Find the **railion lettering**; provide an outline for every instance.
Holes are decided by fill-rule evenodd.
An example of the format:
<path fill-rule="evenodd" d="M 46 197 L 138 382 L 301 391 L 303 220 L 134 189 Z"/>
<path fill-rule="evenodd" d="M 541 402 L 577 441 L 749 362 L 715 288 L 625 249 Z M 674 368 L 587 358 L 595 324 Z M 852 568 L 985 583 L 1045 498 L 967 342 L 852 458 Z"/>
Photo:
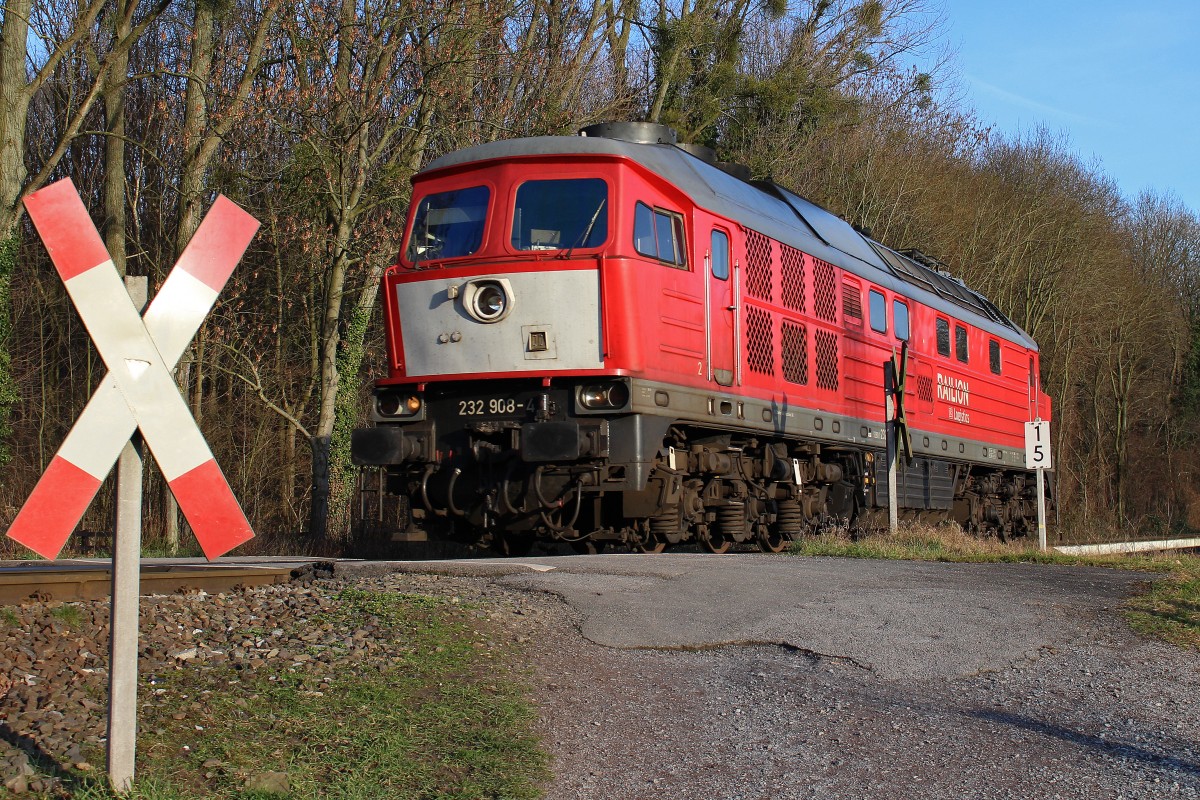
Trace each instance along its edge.
<path fill-rule="evenodd" d="M 969 406 L 970 389 L 968 381 L 959 378 L 938 373 L 937 378 L 937 389 L 938 399 L 960 406 Z"/>

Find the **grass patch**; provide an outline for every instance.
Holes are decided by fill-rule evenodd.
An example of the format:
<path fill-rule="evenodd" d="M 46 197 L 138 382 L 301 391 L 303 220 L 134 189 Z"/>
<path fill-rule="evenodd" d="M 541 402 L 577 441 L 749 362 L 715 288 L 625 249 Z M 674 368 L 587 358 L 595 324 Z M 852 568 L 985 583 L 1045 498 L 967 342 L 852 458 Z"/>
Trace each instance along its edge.
<path fill-rule="evenodd" d="M 176 548 L 172 549 L 167 541 L 160 539 L 154 539 L 143 542 L 140 554 L 142 558 L 183 558 L 204 556 L 197 540 L 190 536 L 182 537 Z"/>
<path fill-rule="evenodd" d="M 357 659 L 339 658 L 335 667 L 316 661 L 298 665 L 276 659 L 256 669 L 185 669 L 144 688 L 138 759 L 138 787 L 131 797 L 153 800 L 184 798 L 345 798 L 349 800 L 476 800 L 482 798 L 517 800 L 540 797 L 548 762 L 534 733 L 534 714 L 521 684 L 513 679 L 507 653 L 492 649 L 483 621 L 469 609 L 429 597 L 348 590 L 340 595 L 337 611 L 312 623 L 333 622 L 340 636 L 353 636 L 367 617 L 375 621 L 378 650 Z M 273 794 L 253 788 L 249 781 L 270 772 L 286 773 L 287 792 Z M 108 797 L 97 783 L 78 788 L 79 798 Z"/>
<path fill-rule="evenodd" d="M 0 622 L 4 623 L 5 627 L 20 627 L 20 620 L 15 611 L 7 607 L 0 608 Z"/>
<path fill-rule="evenodd" d="M 1021 563 L 1093 566 L 1163 573 L 1167 575 L 1150 583 L 1147 591 L 1128 600 L 1123 611 L 1134 630 L 1181 646 L 1200 650 L 1200 556 L 1149 553 L 1079 556 L 1036 550 L 1036 543 L 1009 544 L 992 539 L 979 539 L 966 534 L 956 526 L 906 525 L 895 533 L 883 532 L 856 539 L 843 529 L 837 529 L 792 544 L 788 552 L 798 555 L 975 563 Z"/>
<path fill-rule="evenodd" d="M 1131 624 L 1139 632 L 1165 640 L 1179 646 L 1200 650 L 1200 560 L 1191 557 L 1173 570 L 1169 577 L 1152 583 L 1146 592 L 1131 599 L 1125 606 L 1125 613 Z"/>
<path fill-rule="evenodd" d="M 77 628 L 82 618 L 82 613 L 79 607 L 75 605 L 61 605 L 50 610 L 50 616 L 60 621 L 67 627 L 72 629 Z"/>

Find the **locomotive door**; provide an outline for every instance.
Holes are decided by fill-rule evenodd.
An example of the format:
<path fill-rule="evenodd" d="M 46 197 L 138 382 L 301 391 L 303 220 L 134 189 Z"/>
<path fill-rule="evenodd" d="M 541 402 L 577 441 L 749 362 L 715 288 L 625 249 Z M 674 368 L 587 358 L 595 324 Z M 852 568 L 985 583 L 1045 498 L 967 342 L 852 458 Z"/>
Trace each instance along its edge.
<path fill-rule="evenodd" d="M 706 351 L 708 358 L 708 380 L 723 386 L 732 386 L 734 378 L 734 282 L 731 269 L 732 257 L 730 235 L 726 230 L 715 227 L 711 230 L 710 245 L 706 262 L 705 306 L 706 328 Z"/>

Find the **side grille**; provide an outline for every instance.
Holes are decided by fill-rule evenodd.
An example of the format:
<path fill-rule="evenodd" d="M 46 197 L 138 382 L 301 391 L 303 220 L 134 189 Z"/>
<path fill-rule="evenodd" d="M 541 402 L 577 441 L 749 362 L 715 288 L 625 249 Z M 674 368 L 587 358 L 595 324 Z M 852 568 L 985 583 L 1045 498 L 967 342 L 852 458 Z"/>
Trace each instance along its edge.
<path fill-rule="evenodd" d="M 759 308 L 749 307 L 747 315 L 746 337 L 747 350 L 747 364 L 752 371 L 767 375 L 772 374 L 774 370 L 773 355 L 774 348 L 772 327 L 769 313 Z"/>
<path fill-rule="evenodd" d="M 828 263 L 820 260 L 814 260 L 814 277 L 815 313 L 818 318 L 828 322 L 836 322 L 837 307 L 836 278 L 835 268 Z"/>
<path fill-rule="evenodd" d="M 803 385 L 807 385 L 809 368 L 808 363 L 808 343 L 807 330 L 804 325 L 785 320 L 781 324 L 781 351 L 783 372 L 785 380 L 792 383 Z"/>
<path fill-rule="evenodd" d="M 748 294 L 752 297 L 769 302 L 773 301 L 772 282 L 771 278 L 772 268 L 772 240 L 763 234 L 753 231 L 747 231 L 746 236 L 747 265 L 746 276 L 746 286 Z"/>
<path fill-rule="evenodd" d="M 817 383 L 818 388 L 836 391 L 839 386 L 838 349 L 837 335 L 830 332 L 817 330 L 815 334 L 815 343 Z"/>
<path fill-rule="evenodd" d="M 860 286 L 855 282 L 847 280 L 843 282 L 843 314 L 847 325 L 854 324 L 861 325 L 863 317 Z"/>
<path fill-rule="evenodd" d="M 785 245 L 781 245 L 781 261 L 782 301 L 785 306 L 794 311 L 804 313 L 806 309 L 805 280 L 804 260 L 802 252 L 795 248 Z"/>

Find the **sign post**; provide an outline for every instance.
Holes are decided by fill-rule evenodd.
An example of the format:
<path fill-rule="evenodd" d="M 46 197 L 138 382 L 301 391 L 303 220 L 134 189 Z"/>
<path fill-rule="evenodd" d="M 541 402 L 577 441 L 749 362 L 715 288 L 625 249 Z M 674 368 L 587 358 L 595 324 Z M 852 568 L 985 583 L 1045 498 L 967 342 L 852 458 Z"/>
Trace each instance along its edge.
<path fill-rule="evenodd" d="M 124 447 L 117 464 L 117 498 L 112 570 L 112 598 L 110 616 L 110 639 L 109 710 L 107 736 L 107 764 L 110 783 L 115 791 L 123 793 L 131 788 L 134 775 L 136 749 L 138 632 L 140 549 L 142 535 L 143 463 L 140 437 L 136 433 Z M 125 282 L 131 299 L 140 313 L 148 300 L 148 280 L 144 277 L 126 277 Z"/>
<path fill-rule="evenodd" d="M 218 197 L 145 313 L 139 312 L 146 298 L 137 301 L 127 291 L 73 183 L 67 178 L 30 195 L 23 202 L 108 371 L 6 534 L 46 558 L 56 558 L 119 456 L 117 519 L 114 541 L 110 656 L 109 779 L 116 792 L 128 791 L 133 781 L 136 737 L 137 652 L 141 523 L 141 440 L 148 446 L 209 560 L 254 537 L 253 531 L 170 374 L 204 320 L 258 228 L 258 221 L 224 197 Z"/>
<path fill-rule="evenodd" d="M 1037 481 L 1037 502 L 1039 547 L 1042 552 L 1048 549 L 1046 524 L 1044 471 L 1052 468 L 1052 462 L 1050 442 L 1050 421 L 1039 419 L 1025 423 L 1026 467 L 1035 470 Z"/>

